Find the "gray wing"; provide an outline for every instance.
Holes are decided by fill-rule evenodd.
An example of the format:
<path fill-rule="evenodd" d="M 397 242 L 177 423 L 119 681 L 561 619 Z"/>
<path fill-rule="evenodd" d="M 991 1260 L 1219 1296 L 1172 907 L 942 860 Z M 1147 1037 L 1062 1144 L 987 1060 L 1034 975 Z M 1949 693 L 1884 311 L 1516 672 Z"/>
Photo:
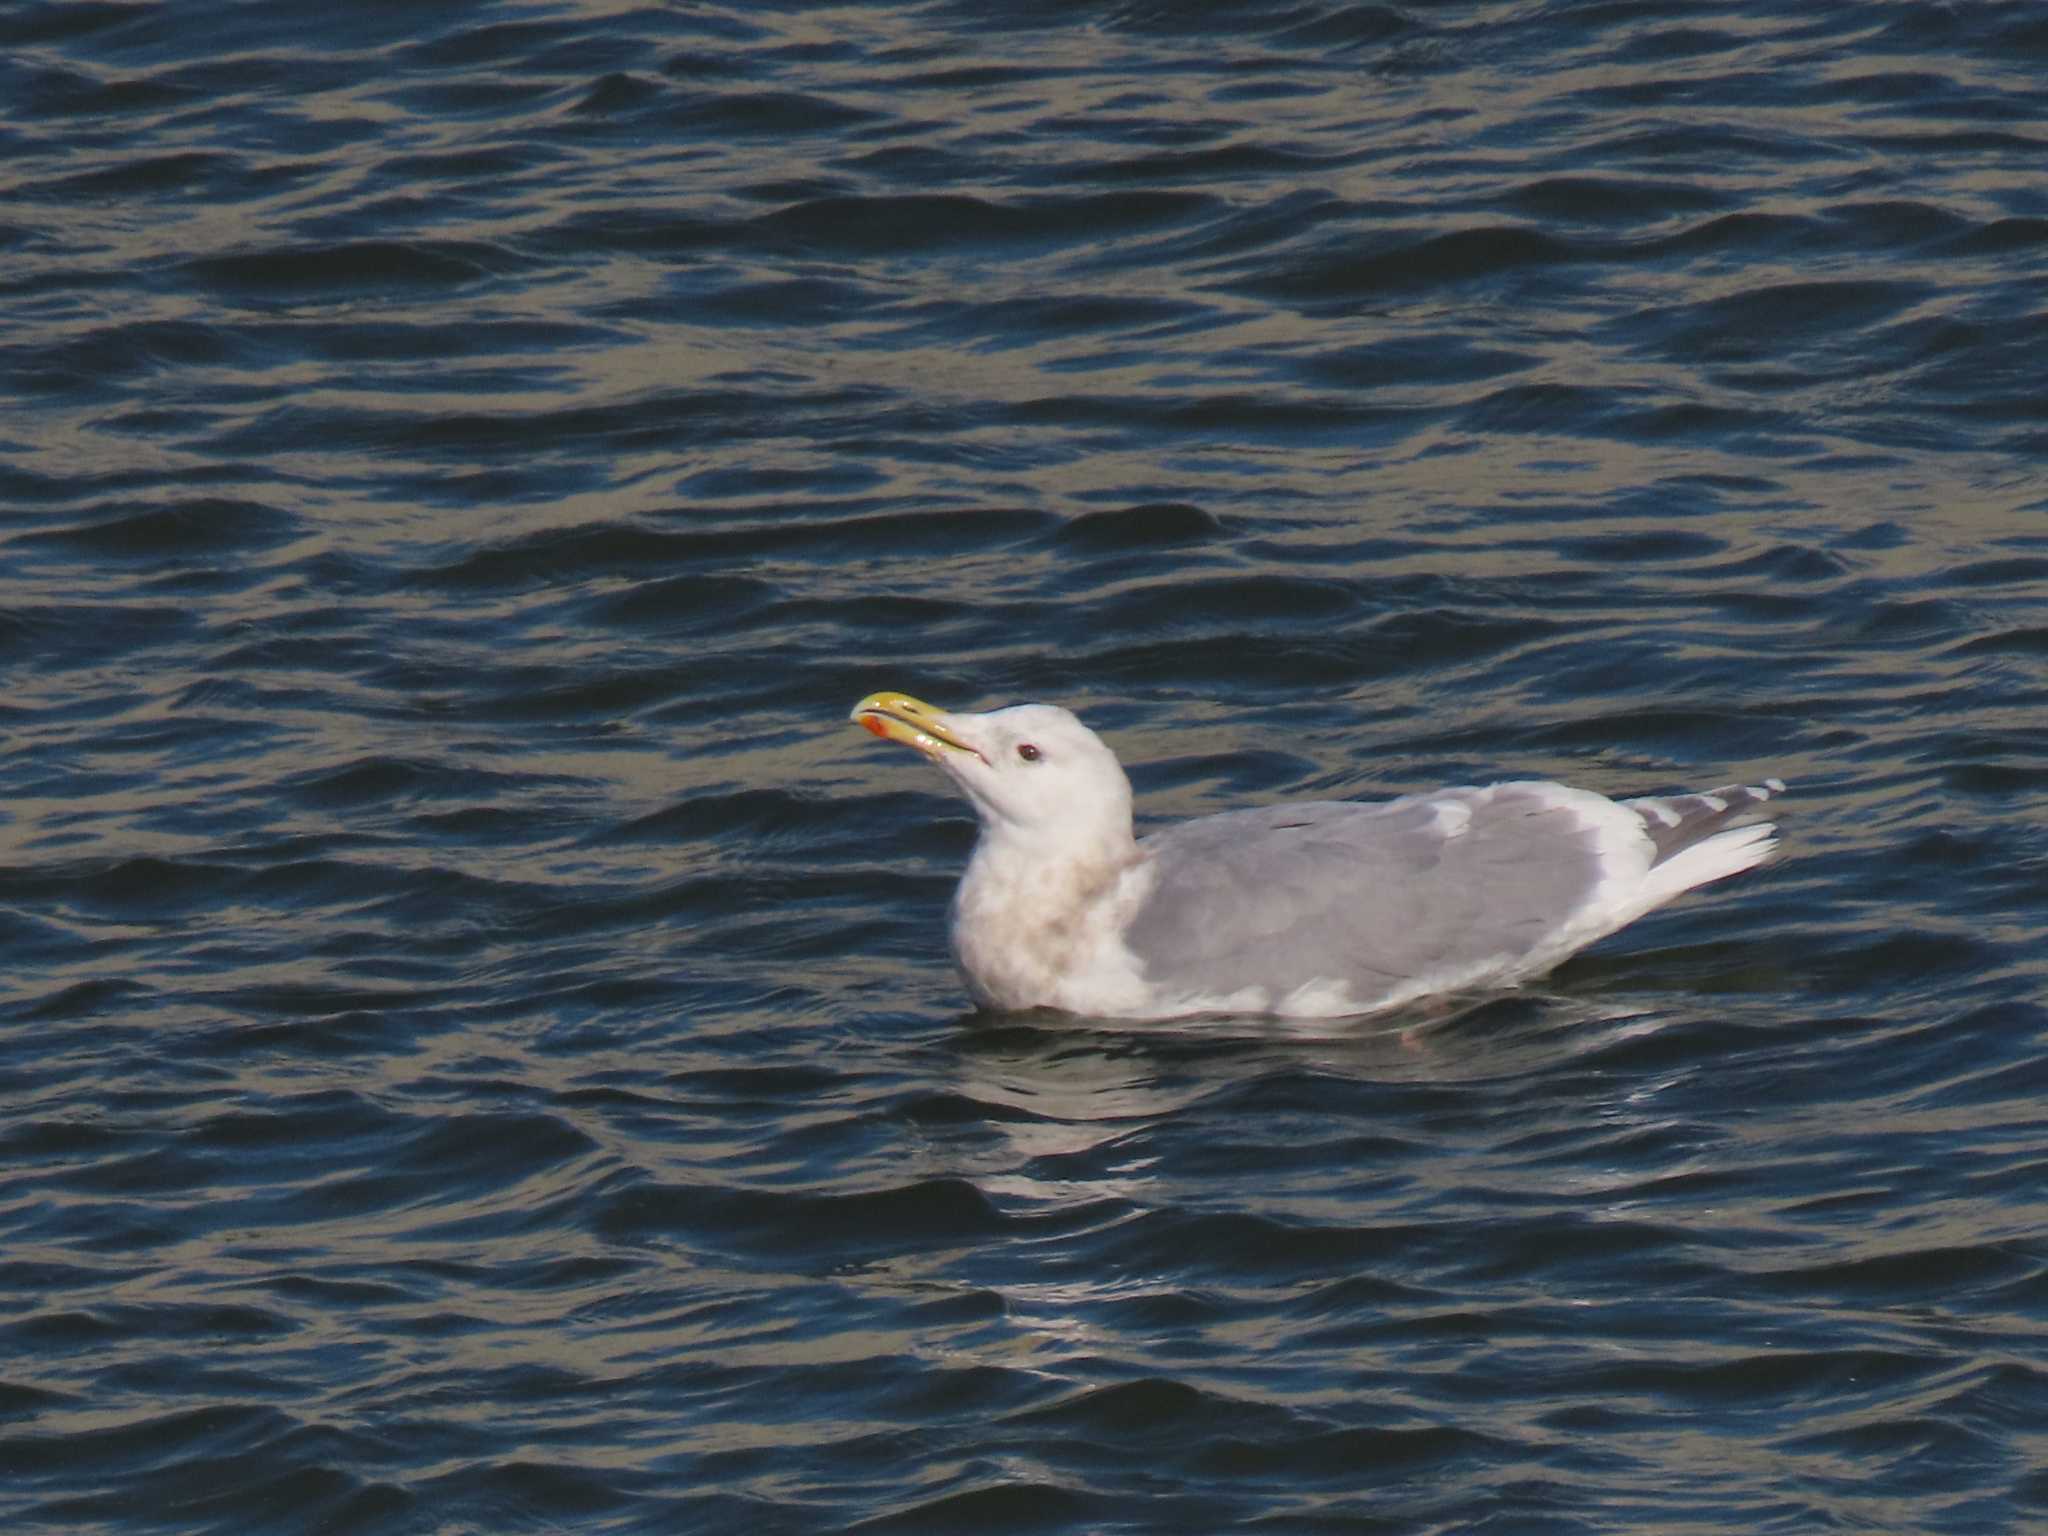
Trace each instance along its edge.
<path fill-rule="evenodd" d="M 1448 790 L 1379 804 L 1317 802 L 1221 814 L 1166 829 L 1141 843 L 1158 867 L 1152 891 L 1123 934 L 1152 983 L 1222 993 L 1258 985 L 1276 997 L 1313 979 L 1342 980 L 1364 1002 L 1418 977 L 1534 950 L 1586 901 L 1602 878 L 1596 828 L 1558 785 L 1531 784 Z"/>

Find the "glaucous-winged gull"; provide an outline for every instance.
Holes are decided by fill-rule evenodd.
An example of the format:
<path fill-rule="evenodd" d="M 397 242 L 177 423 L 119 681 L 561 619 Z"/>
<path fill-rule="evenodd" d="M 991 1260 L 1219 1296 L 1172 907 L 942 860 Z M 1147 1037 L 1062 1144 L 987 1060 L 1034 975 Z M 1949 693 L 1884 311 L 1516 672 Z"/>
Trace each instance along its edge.
<path fill-rule="evenodd" d="M 1371 1013 L 1441 993 L 1509 984 L 1534 976 L 1687 890 L 1755 866 L 1775 848 L 1775 826 L 1750 819 L 1783 783 L 1620 801 L 1548 781 L 1449 788 L 1382 802 L 1302 802 L 1209 815 L 1136 838 L 1129 781 L 1113 752 L 1068 710 L 1034 703 L 982 713 L 949 713 L 901 693 L 865 697 L 850 718 L 878 736 L 911 746 L 943 769 L 979 813 L 981 833 L 952 905 L 951 946 L 973 997 L 992 1010 L 1051 1008 L 1084 1015 L 1152 1019 L 1227 1012 L 1322 1018 Z"/>

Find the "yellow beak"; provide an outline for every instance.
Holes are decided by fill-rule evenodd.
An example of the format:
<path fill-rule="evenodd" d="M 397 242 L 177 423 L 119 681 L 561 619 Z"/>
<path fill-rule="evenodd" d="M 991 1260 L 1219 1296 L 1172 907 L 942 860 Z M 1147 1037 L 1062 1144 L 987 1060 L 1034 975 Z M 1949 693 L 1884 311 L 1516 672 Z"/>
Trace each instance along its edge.
<path fill-rule="evenodd" d="M 851 712 L 850 719 L 879 737 L 912 747 L 933 761 L 938 761 L 949 751 L 981 757 L 979 751 L 958 738 L 949 727 L 949 718 L 944 712 L 913 697 L 899 693 L 883 691 L 866 696 Z"/>

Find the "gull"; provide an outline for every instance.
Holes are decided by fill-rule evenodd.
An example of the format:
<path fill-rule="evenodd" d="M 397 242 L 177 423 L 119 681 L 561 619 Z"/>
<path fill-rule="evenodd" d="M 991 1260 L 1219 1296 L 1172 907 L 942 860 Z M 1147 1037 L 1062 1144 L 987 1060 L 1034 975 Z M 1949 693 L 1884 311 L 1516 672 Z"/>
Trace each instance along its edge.
<path fill-rule="evenodd" d="M 850 719 L 879 737 L 909 746 L 940 767 L 978 813 L 981 832 L 951 905 L 951 948 L 973 1000 L 991 1011 L 1046 1009 L 1113 1019 L 1167 1019 L 1216 1013 L 1323 1019 L 1376 1013 L 1442 994 L 1514 986 L 1687 891 L 1761 864 L 1776 847 L 1776 829 L 1756 809 L 1785 788 L 1778 779 L 1706 792 L 1620 800 L 1545 780 L 1451 787 L 1379 802 L 1305 801 L 1223 812 L 1136 836 L 1130 782 L 1113 751 L 1068 709 L 1032 703 L 977 713 L 944 711 L 901 692 L 876 692 L 856 705 Z"/>

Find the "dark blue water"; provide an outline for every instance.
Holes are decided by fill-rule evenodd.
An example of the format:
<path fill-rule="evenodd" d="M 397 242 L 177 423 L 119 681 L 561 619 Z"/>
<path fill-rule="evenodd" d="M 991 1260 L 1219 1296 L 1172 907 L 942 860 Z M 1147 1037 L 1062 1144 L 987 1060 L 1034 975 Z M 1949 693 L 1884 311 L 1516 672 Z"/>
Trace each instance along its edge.
<path fill-rule="evenodd" d="M 2048 26 L 2035 3 L 670 7 L 262 4 L 25 4 L 0 17 L 0 1529 L 93 1532 L 2019 1532 L 2048 1523 Z M 1146 816 L 1538 774 L 1617 793 L 1787 778 L 1783 861 L 1659 913 L 1532 988 L 1463 1014 L 1275 1032 L 1252 1020 L 1150 1029 L 968 1015 L 942 930 L 971 823 L 929 770 L 844 724 L 855 699 L 886 686 L 965 708 L 1039 697 L 1079 709 L 1130 762 Z"/>

